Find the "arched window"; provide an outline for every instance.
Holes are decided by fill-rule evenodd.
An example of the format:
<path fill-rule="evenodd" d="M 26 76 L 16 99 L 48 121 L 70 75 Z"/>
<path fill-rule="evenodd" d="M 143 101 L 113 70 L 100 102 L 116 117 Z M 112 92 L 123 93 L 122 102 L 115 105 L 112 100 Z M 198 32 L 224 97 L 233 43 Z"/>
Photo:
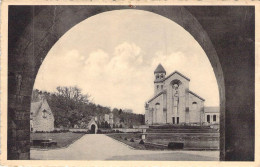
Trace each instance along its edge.
<path fill-rule="evenodd" d="M 198 108 L 197 102 L 192 102 L 192 109 L 195 110 Z"/>
<path fill-rule="evenodd" d="M 47 118 L 47 111 L 45 110 L 43 110 L 42 114 L 43 118 Z"/>
<path fill-rule="evenodd" d="M 156 79 L 159 79 L 159 74 L 157 74 L 156 77 Z"/>
<path fill-rule="evenodd" d="M 178 90 L 181 84 L 182 84 L 181 81 L 174 79 L 176 80 L 171 81 L 172 88 L 175 90 Z"/>
<path fill-rule="evenodd" d="M 173 89 L 177 90 L 179 87 L 180 86 L 176 83 L 174 84 L 173 85 Z"/>
<path fill-rule="evenodd" d="M 160 106 L 160 103 L 156 103 L 155 106 L 156 110 L 159 110 Z"/>

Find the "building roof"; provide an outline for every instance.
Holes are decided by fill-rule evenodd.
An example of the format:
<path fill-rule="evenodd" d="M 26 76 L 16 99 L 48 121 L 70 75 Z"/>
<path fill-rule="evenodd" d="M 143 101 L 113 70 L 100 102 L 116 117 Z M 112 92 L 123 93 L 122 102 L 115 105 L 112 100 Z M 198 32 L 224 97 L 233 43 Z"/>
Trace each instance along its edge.
<path fill-rule="evenodd" d="M 40 102 L 33 102 L 31 103 L 31 107 L 30 111 L 34 117 L 36 114 L 40 109 L 42 105 L 42 101 L 38 101 Z"/>
<path fill-rule="evenodd" d="M 219 107 L 204 107 L 204 112 L 207 113 L 219 113 L 220 109 Z"/>
<path fill-rule="evenodd" d="M 38 113 L 44 111 L 42 110 L 46 110 L 48 114 L 50 114 L 51 116 L 52 112 L 50 108 L 46 99 L 44 98 L 37 102 L 32 102 L 31 105 L 30 112 L 31 112 L 33 117 L 38 115 Z"/>
<path fill-rule="evenodd" d="M 166 77 L 163 79 L 159 80 L 155 80 L 154 83 L 157 83 L 162 82 L 166 80 L 172 76 L 172 75 L 177 74 L 184 78 L 185 79 L 189 81 L 190 81 L 190 79 L 179 72 L 178 71 L 174 71 L 174 72 L 170 74 Z"/>
<path fill-rule="evenodd" d="M 161 92 L 157 94 L 148 101 L 148 104 L 150 102 L 162 94 L 166 93 L 166 91 L 164 90 L 162 91 Z"/>
<path fill-rule="evenodd" d="M 206 100 L 204 99 L 195 93 L 191 91 L 189 91 L 189 93 L 195 96 L 204 101 Z"/>
<path fill-rule="evenodd" d="M 164 80 L 168 79 L 169 78 L 176 73 L 177 74 L 189 81 L 190 81 L 190 79 L 179 72 L 178 71 L 174 71 L 174 72 L 167 76 Z"/>
<path fill-rule="evenodd" d="M 154 73 L 165 73 L 166 75 L 166 72 L 164 68 L 160 63 L 155 70 Z"/>

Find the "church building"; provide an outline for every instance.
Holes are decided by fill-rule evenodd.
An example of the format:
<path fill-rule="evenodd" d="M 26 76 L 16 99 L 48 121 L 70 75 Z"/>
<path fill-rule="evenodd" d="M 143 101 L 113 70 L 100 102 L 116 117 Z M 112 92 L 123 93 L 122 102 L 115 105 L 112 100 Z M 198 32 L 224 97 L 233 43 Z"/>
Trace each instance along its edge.
<path fill-rule="evenodd" d="M 185 76 L 177 71 L 174 72 L 167 76 L 165 70 L 160 63 L 154 72 L 155 79 L 154 82 L 154 95 L 151 99 L 146 102 L 145 107 L 145 121 L 147 125 L 156 124 L 201 124 L 205 122 L 204 101 L 206 100 L 201 97 L 195 93 L 189 90 L 189 85 L 190 79 Z"/>

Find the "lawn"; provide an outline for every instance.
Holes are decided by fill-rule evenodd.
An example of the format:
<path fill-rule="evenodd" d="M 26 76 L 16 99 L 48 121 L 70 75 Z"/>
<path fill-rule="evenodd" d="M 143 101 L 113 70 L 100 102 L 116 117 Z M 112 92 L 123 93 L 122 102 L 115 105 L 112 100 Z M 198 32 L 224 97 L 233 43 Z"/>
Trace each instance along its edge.
<path fill-rule="evenodd" d="M 108 136 L 112 138 L 128 145 L 136 149 L 142 150 L 146 150 L 147 149 L 144 144 L 139 144 L 139 143 L 141 139 L 141 134 L 131 133 L 114 133 L 112 134 L 105 134 Z M 130 142 L 130 141 L 133 137 L 134 141 L 135 142 Z M 125 141 L 125 136 L 128 139 L 126 140 Z"/>
<path fill-rule="evenodd" d="M 150 134 L 148 133 L 145 141 L 151 143 L 166 145 L 167 146 L 169 142 L 180 142 L 184 143 L 184 149 L 219 149 L 219 134 L 210 133 L 206 134 L 164 134 L 160 133 L 154 134 L 156 133 Z M 139 133 L 115 133 L 113 134 L 107 134 L 107 136 L 111 137 L 124 143 L 137 149 L 151 149 L 149 146 L 149 148 L 145 145 L 138 144 L 141 139 L 141 134 Z M 131 137 L 135 139 L 135 142 L 130 142 Z M 127 138 L 127 140 L 124 139 Z M 156 149 L 158 148 L 153 148 Z"/>
<path fill-rule="evenodd" d="M 30 139 L 33 140 L 48 139 L 52 139 L 52 140 L 57 142 L 57 146 L 56 146 L 48 147 L 52 149 L 55 148 L 67 147 L 68 146 L 80 138 L 85 134 L 83 133 L 77 133 L 69 132 L 66 132 L 62 133 L 31 133 L 30 135 Z M 32 146 L 30 146 L 33 148 L 36 148 Z"/>

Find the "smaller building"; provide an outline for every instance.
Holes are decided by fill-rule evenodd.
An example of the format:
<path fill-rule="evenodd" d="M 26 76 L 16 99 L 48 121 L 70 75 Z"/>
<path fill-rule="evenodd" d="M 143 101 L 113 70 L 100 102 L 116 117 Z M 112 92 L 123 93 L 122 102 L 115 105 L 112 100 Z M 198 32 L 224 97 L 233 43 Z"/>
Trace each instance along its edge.
<path fill-rule="evenodd" d="M 205 124 L 219 124 L 219 119 L 220 121 L 219 115 L 219 111 L 220 111 L 219 107 L 204 107 L 205 119 Z"/>
<path fill-rule="evenodd" d="M 99 124 L 106 123 L 112 128 L 114 124 L 114 117 L 112 112 L 108 113 L 110 114 L 105 114 L 97 117 L 97 122 L 101 123 Z"/>
<path fill-rule="evenodd" d="M 49 132 L 54 130 L 54 117 L 50 107 L 49 106 L 47 100 L 43 97 L 37 102 L 33 102 L 31 103 L 30 116 L 30 130 L 33 132 L 40 131 Z"/>
<path fill-rule="evenodd" d="M 90 132 L 91 133 L 92 133 L 96 134 L 98 129 L 98 126 L 95 120 L 95 117 L 92 117 L 90 121 L 89 120 L 87 128 Z"/>

